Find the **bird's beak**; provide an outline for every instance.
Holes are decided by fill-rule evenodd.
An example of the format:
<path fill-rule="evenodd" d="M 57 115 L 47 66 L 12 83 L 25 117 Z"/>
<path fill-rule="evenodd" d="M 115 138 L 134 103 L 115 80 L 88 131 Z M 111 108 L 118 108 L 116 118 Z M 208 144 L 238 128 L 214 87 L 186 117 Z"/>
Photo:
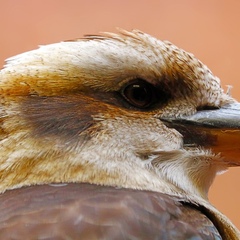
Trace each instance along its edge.
<path fill-rule="evenodd" d="M 215 110 L 202 110 L 191 116 L 186 117 L 182 117 L 171 119 L 160 119 L 169 127 L 173 127 L 183 135 L 184 143 L 184 147 L 199 146 L 204 148 L 211 149 L 215 153 L 221 153 L 221 155 L 228 166 L 240 166 L 240 103 L 235 103 L 220 108 Z"/>

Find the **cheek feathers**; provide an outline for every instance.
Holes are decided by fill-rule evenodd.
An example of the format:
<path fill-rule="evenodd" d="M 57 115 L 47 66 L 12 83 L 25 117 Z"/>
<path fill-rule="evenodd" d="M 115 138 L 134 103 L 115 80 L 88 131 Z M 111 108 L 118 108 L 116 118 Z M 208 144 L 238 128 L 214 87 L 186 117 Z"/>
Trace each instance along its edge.
<path fill-rule="evenodd" d="M 22 117 L 26 122 L 32 130 L 33 134 L 38 137 L 50 136 L 54 136 L 62 138 L 74 139 L 79 137 L 79 135 L 89 128 L 95 124 L 92 116 L 96 114 L 99 111 L 100 107 L 96 102 L 88 98 L 81 95 L 69 95 L 67 96 L 50 96 L 45 97 L 35 96 L 30 96 L 25 98 L 20 105 Z"/>
<path fill-rule="evenodd" d="M 20 117 L 27 125 L 33 134 L 34 137 L 56 137 L 65 141 L 70 140 L 78 139 L 82 136 L 86 137 L 86 135 L 90 137 L 93 134 L 101 130 L 101 124 L 97 124 L 101 121 L 108 119 L 114 119 L 120 116 L 124 116 L 135 114 L 120 107 L 110 104 L 106 101 L 79 93 L 73 95 L 73 94 L 58 96 L 28 96 L 21 99 L 18 104 L 19 107 L 18 112 L 20 112 Z"/>

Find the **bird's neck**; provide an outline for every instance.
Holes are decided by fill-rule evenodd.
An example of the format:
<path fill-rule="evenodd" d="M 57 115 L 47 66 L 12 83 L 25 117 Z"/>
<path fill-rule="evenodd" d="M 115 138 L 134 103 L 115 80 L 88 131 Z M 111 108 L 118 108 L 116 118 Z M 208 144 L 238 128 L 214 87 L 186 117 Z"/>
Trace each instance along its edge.
<path fill-rule="evenodd" d="M 170 182 L 176 186 L 188 195 L 197 196 L 202 198 L 206 200 L 208 199 L 208 192 L 211 185 L 216 175 L 217 174 L 226 170 L 226 165 L 220 164 L 219 156 L 216 156 L 210 152 L 198 149 L 192 150 L 186 150 L 182 149 L 178 150 L 166 152 L 160 152 L 159 155 L 153 162 L 157 169 L 157 173 L 159 174 L 161 178 L 165 179 Z"/>

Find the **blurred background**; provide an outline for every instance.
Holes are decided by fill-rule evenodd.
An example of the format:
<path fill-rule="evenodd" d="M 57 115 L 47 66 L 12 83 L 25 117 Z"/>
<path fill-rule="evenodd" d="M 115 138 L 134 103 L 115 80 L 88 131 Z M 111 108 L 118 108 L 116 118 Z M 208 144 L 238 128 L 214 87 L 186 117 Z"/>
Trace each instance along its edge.
<path fill-rule="evenodd" d="M 194 54 L 203 62 L 221 79 L 223 88 L 226 89 L 226 85 L 233 85 L 232 95 L 240 101 L 240 71 L 239 67 L 240 47 L 240 0 L 180 0 L 133 0 L 129 1 L 99 0 L 34 0 L 0 0 L 0 66 L 2 67 L 5 59 L 19 53 L 33 49 L 40 45 L 78 38 L 86 34 L 93 34 L 102 31 L 117 31 L 116 26 L 129 30 L 136 28 L 148 33 L 162 40 L 168 40 L 180 47 Z M 210 201 L 225 214 L 240 228 L 240 169 L 231 169 L 224 174 L 217 177 L 210 191 Z"/>

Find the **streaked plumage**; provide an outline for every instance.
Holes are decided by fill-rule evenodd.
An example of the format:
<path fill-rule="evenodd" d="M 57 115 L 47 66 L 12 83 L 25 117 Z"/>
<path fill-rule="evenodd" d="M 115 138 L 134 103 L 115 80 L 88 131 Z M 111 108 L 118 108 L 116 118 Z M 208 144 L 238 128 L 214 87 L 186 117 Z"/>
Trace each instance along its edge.
<path fill-rule="evenodd" d="M 97 189 L 99 185 L 137 190 L 147 198 L 152 194 L 156 194 L 156 198 L 161 198 L 162 194 L 166 194 L 166 202 L 176 203 L 176 208 L 180 210 L 179 202 L 184 202 L 186 208 L 190 204 L 192 211 L 202 211 L 215 225 L 224 239 L 239 239 L 239 233 L 229 220 L 209 204 L 207 197 L 208 190 L 216 174 L 230 166 L 240 164 L 236 160 L 236 155 L 229 156 L 228 151 L 222 151 L 223 160 L 216 152 L 217 147 L 232 148 L 232 135 L 238 141 L 240 137 L 239 110 L 235 107 L 237 125 L 226 124 L 227 131 L 215 130 L 207 123 L 201 128 L 184 122 L 186 117 L 195 116 L 196 111 L 207 108 L 222 108 L 230 104 L 238 105 L 234 99 L 223 92 L 218 78 L 213 75 L 209 69 L 192 55 L 168 42 L 159 40 L 139 31 L 128 32 L 121 29 L 119 34 L 106 33 L 101 36 L 88 36 L 82 39 L 43 46 L 36 50 L 10 58 L 0 73 L 0 92 L 1 96 L 0 117 L 1 124 L 0 159 L 0 190 L 3 198 L 12 192 L 6 190 L 28 186 L 56 183 L 78 183 L 79 190 L 83 187 L 81 183 L 89 183 Z M 191 129 L 193 135 L 205 136 L 202 141 L 194 139 L 186 143 L 188 134 L 186 129 Z M 117 189 L 102 187 L 109 195 L 118 194 Z M 66 232 L 74 232 L 82 223 L 85 218 L 79 221 L 74 231 L 71 224 Z M 38 188 L 41 193 L 48 186 L 29 188 L 30 192 Z M 26 188 L 11 191 L 17 193 L 28 190 Z M 48 200 L 43 203 L 48 214 Z M 119 190 L 131 195 L 135 191 Z M 230 140 L 222 143 L 222 135 Z M 209 227 L 214 231 L 213 235 L 217 234 L 213 226 Z M 71 214 L 80 215 L 80 210 Z M 181 217 L 174 227 L 182 222 Z M 129 226 L 134 226 L 134 221 L 130 221 Z M 238 145 L 234 150 L 239 153 Z M 206 230 L 199 230 L 201 235 Z M 137 214 L 141 213 L 133 207 Z"/>

